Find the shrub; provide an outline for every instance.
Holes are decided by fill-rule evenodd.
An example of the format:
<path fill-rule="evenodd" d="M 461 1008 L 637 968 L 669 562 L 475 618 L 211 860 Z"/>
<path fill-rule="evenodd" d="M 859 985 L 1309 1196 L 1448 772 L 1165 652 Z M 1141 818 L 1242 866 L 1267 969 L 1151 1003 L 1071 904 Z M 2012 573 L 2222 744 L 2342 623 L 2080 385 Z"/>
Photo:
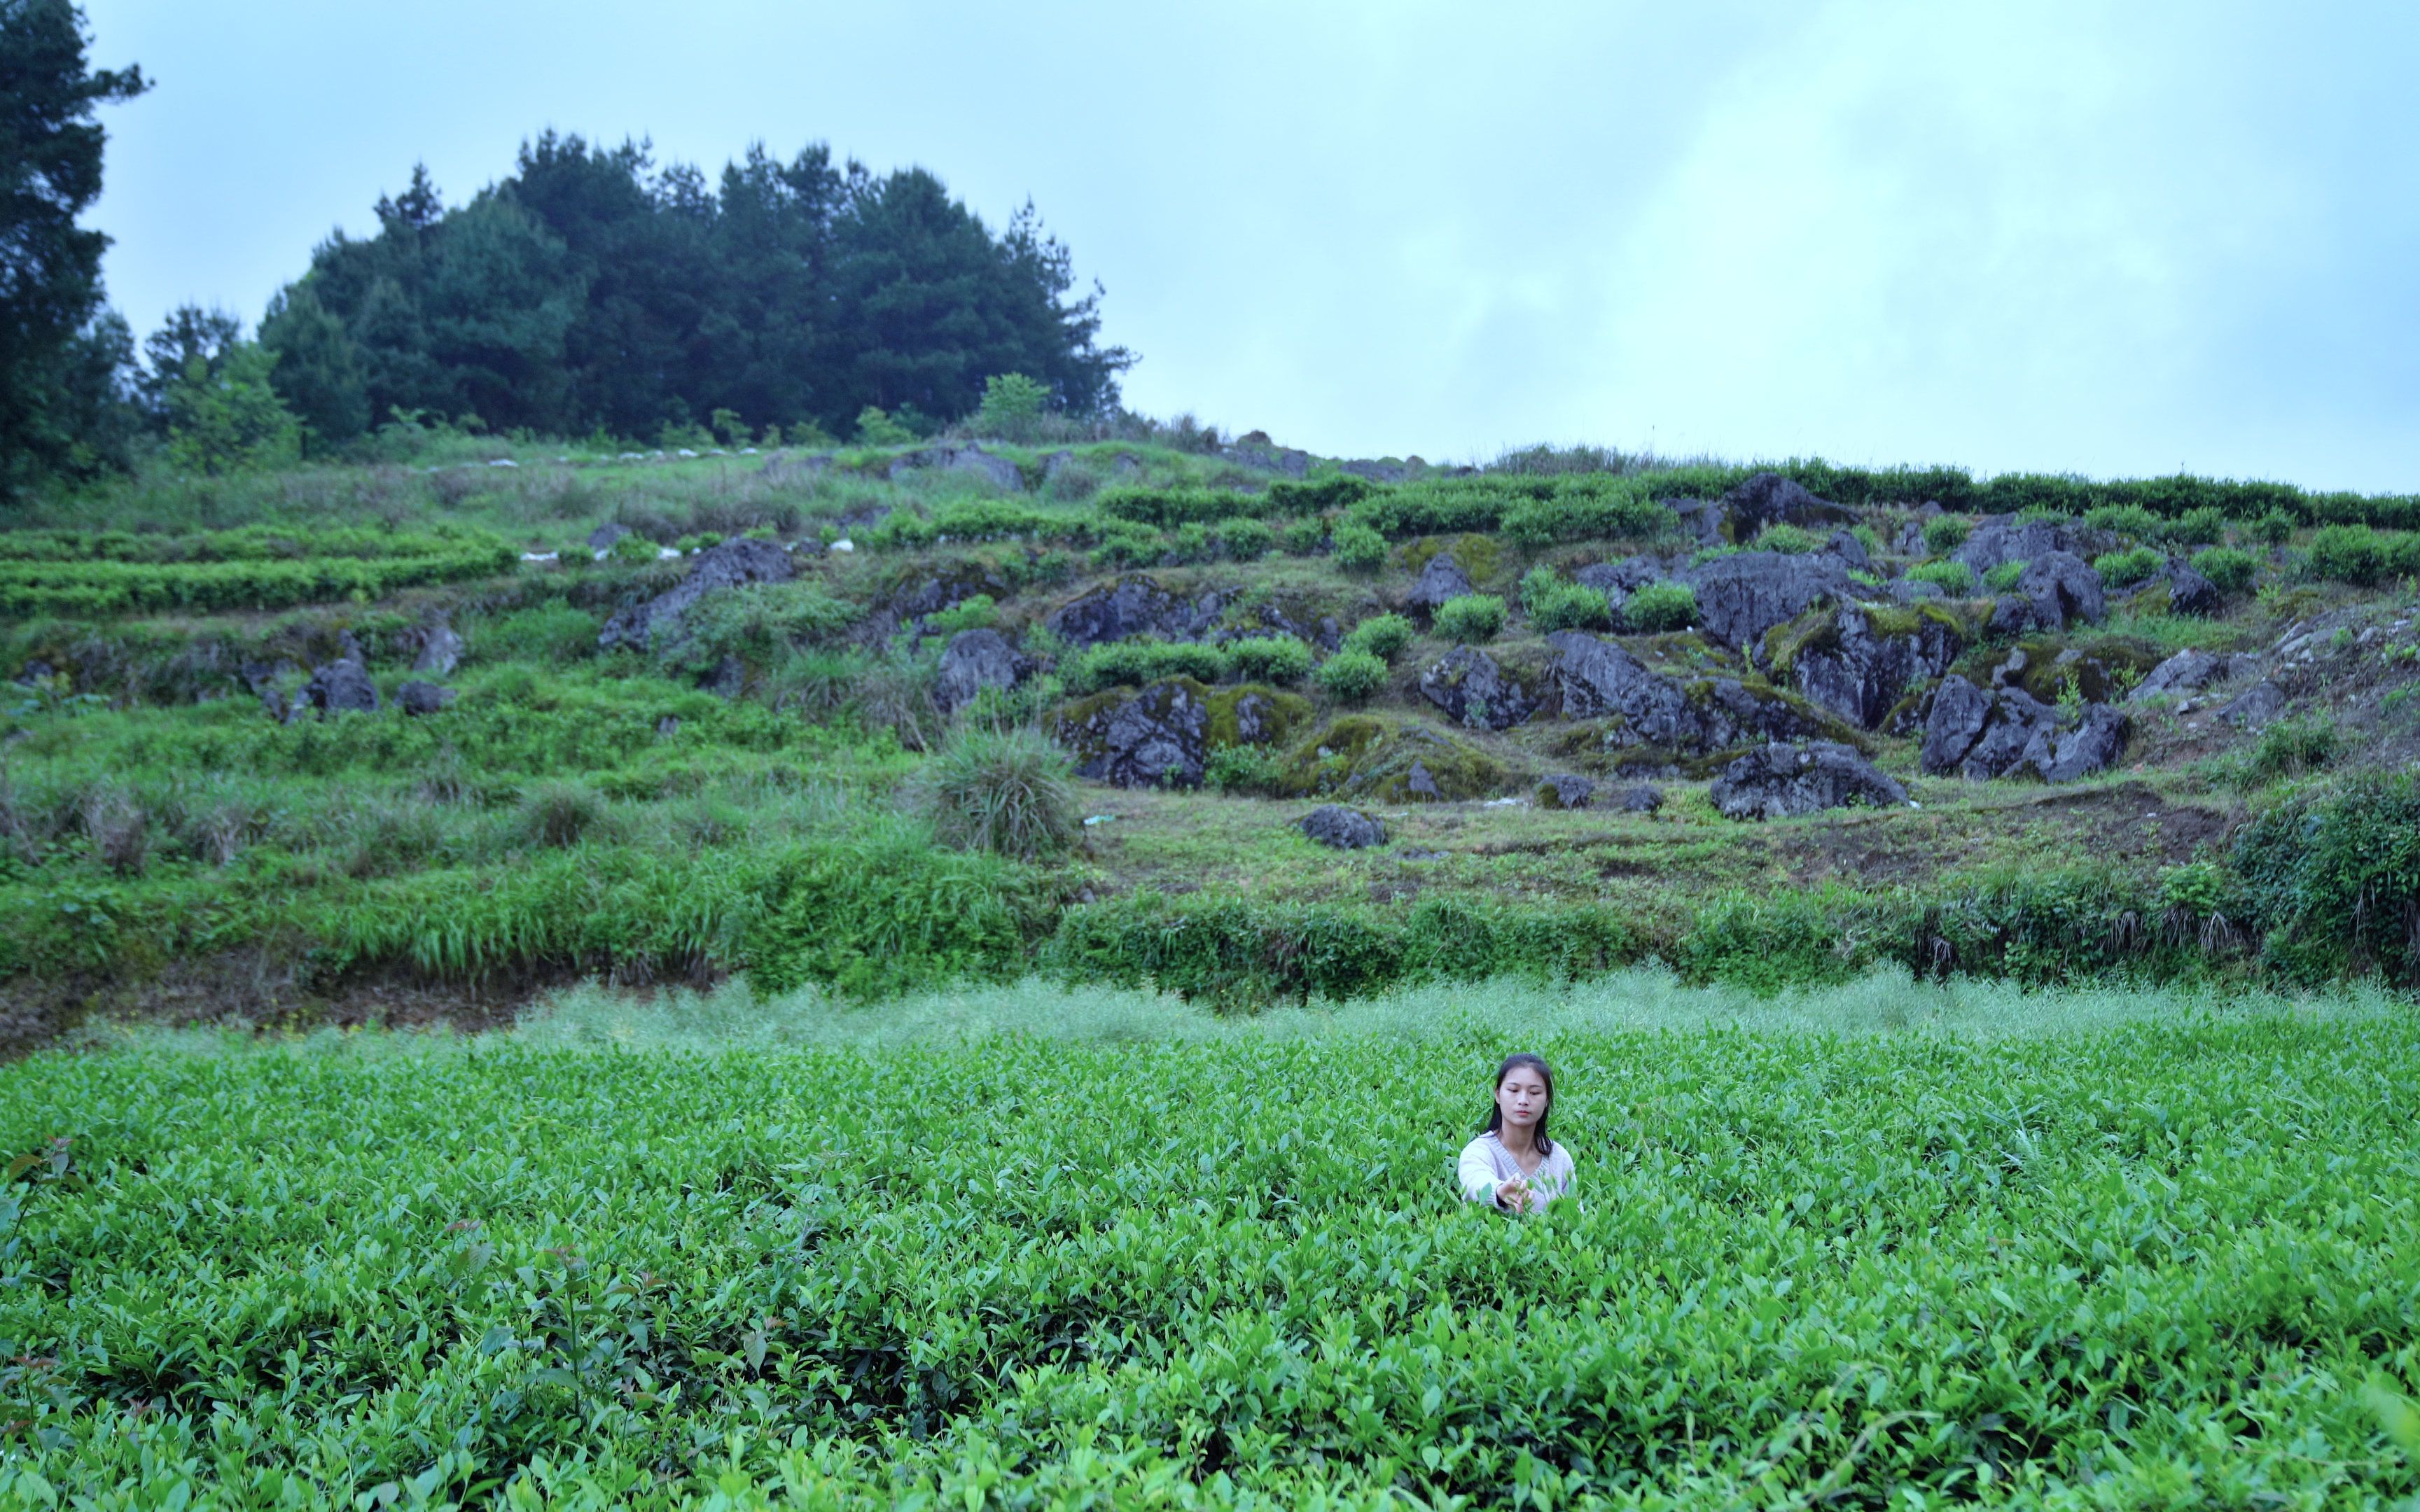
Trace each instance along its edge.
<path fill-rule="evenodd" d="M 1338 524 L 1331 533 L 1333 557 L 1340 566 L 1351 572 L 1363 573 L 1374 571 L 1383 564 L 1387 554 L 1387 540 L 1379 531 L 1358 520 L 1348 519 Z"/>
<path fill-rule="evenodd" d="M 1435 611 L 1434 622 L 1436 631 L 1448 639 L 1463 644 L 1482 643 L 1495 638 L 1503 628 L 1506 619 L 1506 606 L 1501 598 L 1492 594 L 1471 594 L 1449 599 Z"/>
<path fill-rule="evenodd" d="M 2194 568 L 2224 593 L 2237 593 L 2248 586 L 2257 572 L 2258 561 L 2251 552 L 2238 548 L 2212 546 L 2196 553 L 2190 559 Z"/>
<path fill-rule="evenodd" d="M 1521 587 L 1522 603 L 1536 633 L 1550 634 L 1559 630 L 1610 627 L 1612 621 L 1607 596 L 1603 591 L 1560 579 L 1550 568 L 1540 566 L 1525 576 Z"/>
<path fill-rule="evenodd" d="M 1686 584 L 1666 580 L 1648 584 L 1629 594 L 1621 614 L 1625 628 L 1635 633 L 1650 634 L 1683 629 L 1695 623 L 1699 610 L 1693 589 Z"/>
<path fill-rule="evenodd" d="M 1316 515 L 1347 507 L 1381 490 L 1381 486 L 1355 474 L 1339 473 L 1310 480 L 1278 480 L 1270 485 L 1265 498 L 1272 512 Z"/>
<path fill-rule="evenodd" d="M 1400 614 L 1385 613 L 1361 620 L 1343 640 L 1342 649 L 1364 651 L 1380 658 L 1382 662 L 1390 662 L 1417 635 L 1416 627 L 1410 620 Z"/>
<path fill-rule="evenodd" d="M 2090 509 L 2084 515 L 2083 523 L 2088 529 L 2105 531 L 2138 540 L 2150 539 L 2162 531 L 2162 523 L 2158 517 L 2137 504 L 2110 504 Z"/>
<path fill-rule="evenodd" d="M 2260 516 L 2250 527 L 2253 538 L 2262 544 L 2272 546 L 2283 545 L 2291 538 L 2297 527 L 2296 517 L 2283 509 L 2272 509 Z"/>
<path fill-rule="evenodd" d="M 957 604 L 923 617 L 925 633 L 939 636 L 951 636 L 964 630 L 993 627 L 998 620 L 996 600 L 989 594 L 978 593 L 962 600 Z"/>
<path fill-rule="evenodd" d="M 1755 549 L 1791 554 L 1811 554 L 1823 548 L 1823 541 L 1803 527 L 1783 520 L 1767 526 L 1754 540 Z"/>
<path fill-rule="evenodd" d="M 2332 525 L 2316 532 L 2309 548 L 2308 566 L 2312 575 L 2362 587 L 2420 574 L 2420 532 L 2379 532 L 2366 525 Z"/>
<path fill-rule="evenodd" d="M 1929 520 L 1923 525 L 1922 535 L 1927 550 L 1935 555 L 1947 554 L 1963 544 L 1970 532 L 1969 521 L 1960 517 L 1943 514 Z"/>
<path fill-rule="evenodd" d="M 1385 687 L 1388 676 L 1387 660 L 1368 650 L 1347 647 L 1329 656 L 1318 669 L 1317 683 L 1327 695 L 1344 703 L 1357 704 L 1373 696 Z"/>
<path fill-rule="evenodd" d="M 970 422 L 976 435 L 1018 442 L 1030 441 L 1036 437 L 1050 396 L 1047 385 L 1020 373 L 993 375 L 985 379 L 984 395 Z"/>
<path fill-rule="evenodd" d="M 1188 676 L 1203 682 L 1218 682 L 1226 676 L 1232 662 L 1223 648 L 1199 643 L 1132 640 L 1097 644 L 1076 654 L 1062 664 L 1061 674 L 1071 693 L 1087 694 L 1119 685 L 1138 686 L 1174 676 Z"/>
<path fill-rule="evenodd" d="M 1272 792 L 1283 775 L 1285 764 L 1280 756 L 1259 747 L 1238 743 L 1218 747 L 1206 753 L 1203 771 L 1203 784 L 1221 794 Z"/>
<path fill-rule="evenodd" d="M 1310 646 L 1298 638 L 1280 635 L 1245 638 L 1230 642 L 1223 648 L 1233 675 L 1241 679 L 1277 683 L 1295 683 L 1310 672 L 1313 657 Z"/>
<path fill-rule="evenodd" d="M 2420 980 L 2420 778 L 2404 773 L 2362 777 L 2337 795 L 2303 795 L 2257 817 L 2238 834 L 2233 856 L 2267 936 L 2263 953 L 2288 978 L 2311 983 L 2351 971 L 2376 970 L 2403 986 Z"/>
<path fill-rule="evenodd" d="M 2093 566 L 2110 587 L 2125 587 L 2146 580 L 2160 571 L 2165 560 L 2155 548 L 2139 547 L 2105 553 L 2094 559 Z"/>
<path fill-rule="evenodd" d="M 2027 562 L 2012 561 L 2000 563 L 1991 568 L 1984 575 L 1984 586 L 1991 594 L 2006 594 L 2015 590 L 2028 566 Z"/>
<path fill-rule="evenodd" d="M 978 850 L 1029 861 L 1063 853 L 1080 833 L 1070 757 L 1035 730 L 1021 727 L 1000 732 L 962 728 L 930 761 L 918 779 L 917 798 L 939 842 L 962 850 Z"/>
<path fill-rule="evenodd" d="M 1273 528 L 1259 519 L 1245 518 L 1229 521 L 1218 529 L 1218 535 L 1220 547 L 1228 557 L 1238 562 L 1255 562 L 1265 556 L 1276 543 L 1277 535 Z"/>
<path fill-rule="evenodd" d="M 1944 558 L 1920 563 L 1910 568 L 1904 576 L 1910 580 L 1932 583 L 1950 595 L 1962 597 L 1972 596 L 1976 592 L 1977 580 L 1974 571 L 1967 563 L 1953 558 Z"/>
<path fill-rule="evenodd" d="M 2172 543 L 2187 546 L 2205 546 L 2224 541 L 2226 531 L 2226 517 L 2216 506 L 2202 506 L 2189 510 L 2164 524 L 2158 533 Z"/>
<path fill-rule="evenodd" d="M 1129 486 L 1108 489 L 1099 496 L 1095 507 L 1110 517 L 1166 529 L 1187 523 L 1212 524 L 1237 518 L 1257 517 L 1270 507 L 1268 501 L 1255 495 L 1197 487 L 1165 489 Z"/>
<path fill-rule="evenodd" d="M 609 816 L 605 798 L 584 781 L 566 779 L 551 779 L 534 782 L 522 794 L 516 817 L 516 831 L 523 844 L 567 848 L 597 829 Z"/>
<path fill-rule="evenodd" d="M 1280 534 L 1280 545 L 1289 555 L 1309 556 L 1317 554 L 1326 543 L 1326 527 L 1323 520 L 1315 517 L 1297 519 L 1288 522 Z"/>
<path fill-rule="evenodd" d="M 2310 717 L 2279 720 L 2267 726 L 2261 733 L 2248 762 L 2255 776 L 2272 779 L 2299 776 L 2332 765 L 2341 748 L 2341 734 L 2333 720 Z"/>

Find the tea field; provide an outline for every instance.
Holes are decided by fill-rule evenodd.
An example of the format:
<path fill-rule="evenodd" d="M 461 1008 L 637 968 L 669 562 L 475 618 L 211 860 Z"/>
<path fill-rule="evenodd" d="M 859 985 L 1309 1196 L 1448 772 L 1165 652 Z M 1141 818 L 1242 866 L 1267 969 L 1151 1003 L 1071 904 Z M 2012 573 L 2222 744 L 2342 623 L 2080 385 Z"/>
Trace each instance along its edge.
<path fill-rule="evenodd" d="M 0 1295 L 5 1505 L 1016 1506 L 2377 1506 L 2420 1489 L 2401 1432 L 2420 1373 L 2420 1019 L 2380 995 L 2298 1003 L 2100 988 L 2080 995 L 1887 980 L 1763 1000 L 1634 972 L 1567 995 L 1531 986 L 1436 987 L 1388 1002 L 1224 1019 L 1167 997 L 1030 985 L 862 1010 L 678 996 L 651 1013 L 593 988 L 508 1031 L 470 1038 L 372 1031 L 277 1040 L 144 1030 L 0 1069 L 0 1144 L 16 1152 Z M 1559 1076 L 1553 1132 L 1575 1151 L 1584 1204 L 1524 1222 L 1461 1206 L 1449 1177 L 1497 1057 L 1515 1046 L 1545 1052 Z M 724 1046 L 718 1012 L 799 1033 Z"/>

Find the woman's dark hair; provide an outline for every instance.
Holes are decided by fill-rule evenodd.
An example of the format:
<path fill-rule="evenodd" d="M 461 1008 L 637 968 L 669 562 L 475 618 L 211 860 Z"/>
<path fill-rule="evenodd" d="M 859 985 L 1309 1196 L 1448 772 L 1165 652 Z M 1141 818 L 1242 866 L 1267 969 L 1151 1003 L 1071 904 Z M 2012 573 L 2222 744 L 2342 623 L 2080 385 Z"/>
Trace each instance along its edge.
<path fill-rule="evenodd" d="M 1547 1125 L 1555 1095 L 1552 1071 L 1544 1059 L 1534 1053 L 1522 1052 L 1510 1055 L 1499 1065 L 1491 1083 L 1491 1107 L 1482 1132 L 1493 1134 L 1499 1133 L 1502 1121 L 1501 1108 L 1494 1103 L 1493 1094 L 1514 1069 L 1525 1067 L 1534 1069 L 1546 1086 L 1547 1110 L 1539 1117 L 1534 1133 L 1537 1149 L 1541 1155 L 1552 1155 L 1553 1146 L 1547 1135 Z"/>

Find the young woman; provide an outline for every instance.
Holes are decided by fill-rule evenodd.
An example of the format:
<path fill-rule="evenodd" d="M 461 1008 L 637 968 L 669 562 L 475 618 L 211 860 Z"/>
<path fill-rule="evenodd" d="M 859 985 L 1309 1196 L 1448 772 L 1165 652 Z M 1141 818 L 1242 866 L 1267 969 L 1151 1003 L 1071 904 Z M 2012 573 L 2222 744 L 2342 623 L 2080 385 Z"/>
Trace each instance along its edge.
<path fill-rule="evenodd" d="M 1547 1136 L 1547 1121 L 1554 1097 L 1552 1072 L 1546 1062 L 1535 1054 L 1516 1053 L 1504 1059 L 1495 1076 L 1494 1104 L 1482 1133 L 1462 1150 L 1457 1173 L 1466 1200 L 1490 1204 L 1503 1211 L 1516 1213 L 1538 1211 L 1558 1198 L 1574 1195 L 1575 1168 L 1569 1151 Z"/>

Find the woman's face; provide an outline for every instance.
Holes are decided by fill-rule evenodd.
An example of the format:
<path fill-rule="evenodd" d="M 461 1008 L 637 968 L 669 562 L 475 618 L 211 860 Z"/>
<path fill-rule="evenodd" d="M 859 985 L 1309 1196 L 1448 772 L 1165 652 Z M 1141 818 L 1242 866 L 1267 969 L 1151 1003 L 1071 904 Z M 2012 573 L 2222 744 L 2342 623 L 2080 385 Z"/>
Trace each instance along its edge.
<path fill-rule="evenodd" d="M 1544 1077 L 1534 1066 L 1519 1065 L 1508 1072 L 1496 1088 L 1496 1101 L 1505 1124 L 1532 1127 L 1548 1112 L 1549 1093 Z"/>

